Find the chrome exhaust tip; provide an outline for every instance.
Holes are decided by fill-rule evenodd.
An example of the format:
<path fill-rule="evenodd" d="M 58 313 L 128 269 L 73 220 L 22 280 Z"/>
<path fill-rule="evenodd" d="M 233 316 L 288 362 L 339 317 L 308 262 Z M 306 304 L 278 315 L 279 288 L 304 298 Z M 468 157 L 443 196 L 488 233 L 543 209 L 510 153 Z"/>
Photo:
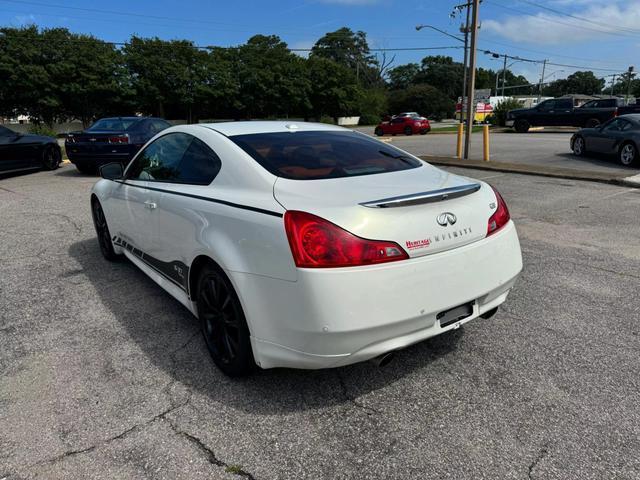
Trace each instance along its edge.
<path fill-rule="evenodd" d="M 391 351 L 378 356 L 371 359 L 369 361 L 378 367 L 383 367 L 390 363 L 394 358 L 395 356 L 395 352 Z"/>

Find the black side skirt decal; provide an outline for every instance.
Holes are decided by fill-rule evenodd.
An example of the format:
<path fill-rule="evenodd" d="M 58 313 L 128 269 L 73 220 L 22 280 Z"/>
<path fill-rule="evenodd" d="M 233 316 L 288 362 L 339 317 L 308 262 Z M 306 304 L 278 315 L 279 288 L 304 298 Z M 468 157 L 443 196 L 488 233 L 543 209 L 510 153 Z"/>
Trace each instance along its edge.
<path fill-rule="evenodd" d="M 180 288 L 189 296 L 189 287 L 188 283 L 189 275 L 189 267 L 181 261 L 163 262 L 147 254 L 121 238 L 116 236 L 113 239 L 114 244 L 124 248 L 147 265 Z"/>

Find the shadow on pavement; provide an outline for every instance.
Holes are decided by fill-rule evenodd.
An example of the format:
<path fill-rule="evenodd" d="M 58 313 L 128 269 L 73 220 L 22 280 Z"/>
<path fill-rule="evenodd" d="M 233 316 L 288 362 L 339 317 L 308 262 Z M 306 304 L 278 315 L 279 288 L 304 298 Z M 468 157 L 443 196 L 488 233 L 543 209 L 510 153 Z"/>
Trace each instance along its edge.
<path fill-rule="evenodd" d="M 99 178 L 98 174 L 94 175 L 81 173 L 74 165 L 69 165 L 61 167 L 55 174 L 57 176 L 74 177 L 95 178 L 97 182 Z"/>
<path fill-rule="evenodd" d="M 430 363 L 454 351 L 464 334 L 463 329 L 455 330 L 400 351 L 391 363 L 380 368 L 368 362 L 337 369 L 319 370 L 272 369 L 258 371 L 253 376 L 242 379 L 231 379 L 223 375 L 212 362 L 201 335 L 197 319 L 181 305 L 126 259 L 112 264 L 103 259 L 95 238 L 72 244 L 68 252 L 82 266 L 83 272 L 98 294 L 102 303 L 124 328 L 132 339 L 157 368 L 163 370 L 192 391 L 204 394 L 214 401 L 255 414 L 267 415 L 282 412 L 316 409 L 351 402 L 354 397 L 385 387 L 418 370 L 429 367 Z M 154 375 L 152 372 L 139 372 L 140 376 Z M 127 365 L 130 369 L 144 368 L 136 365 Z"/>

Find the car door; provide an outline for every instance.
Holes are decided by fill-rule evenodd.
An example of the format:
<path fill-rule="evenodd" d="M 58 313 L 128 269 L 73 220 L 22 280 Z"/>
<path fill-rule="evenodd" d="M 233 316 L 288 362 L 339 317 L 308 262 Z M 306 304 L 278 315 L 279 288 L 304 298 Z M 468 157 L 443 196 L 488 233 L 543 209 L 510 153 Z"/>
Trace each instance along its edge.
<path fill-rule="evenodd" d="M 390 123 L 391 131 L 392 134 L 396 134 L 403 133 L 405 118 L 403 117 L 396 117 L 398 118 L 393 118 Z"/>
<path fill-rule="evenodd" d="M 535 112 L 531 115 L 530 122 L 531 126 L 549 126 L 554 124 L 552 118 L 555 112 L 556 100 L 548 100 L 541 103 L 536 107 Z"/>
<path fill-rule="evenodd" d="M 117 190 L 113 195 L 114 203 L 119 203 L 118 207 L 120 223 L 117 227 L 122 237 L 137 251 L 132 251 L 135 255 L 141 257 L 146 261 L 147 257 L 152 258 L 157 254 L 159 246 L 158 233 L 157 210 L 162 196 L 163 186 L 174 180 L 178 166 L 190 142 L 189 136 L 181 133 L 170 133 L 158 138 L 144 148 L 135 158 L 125 172 L 124 178 Z"/>
<path fill-rule="evenodd" d="M 158 205 L 158 248 L 155 257 L 157 264 L 174 283 L 187 291 L 188 265 L 197 246 L 195 242 L 199 233 L 211 226 L 211 219 L 197 213 L 202 210 L 193 204 L 205 202 L 198 197 L 207 198 L 211 184 L 221 168 L 220 157 L 206 144 L 196 137 L 190 136 L 190 144 L 177 168 L 175 178 L 164 186 L 164 191 Z M 204 204 L 210 206 L 210 202 Z"/>
<path fill-rule="evenodd" d="M 29 135 L 23 135 L 2 127 L 0 130 L 0 170 L 5 172 L 24 169 L 35 168 L 37 167 L 35 160 L 35 156 L 31 150 L 34 146 L 27 141 Z"/>
<path fill-rule="evenodd" d="M 630 122 L 622 118 L 615 118 L 601 128 L 596 139 L 596 151 L 607 154 L 611 154 L 616 152 L 618 147 L 625 137 L 627 133 L 626 132 L 631 129 L 632 125 Z"/>
<path fill-rule="evenodd" d="M 570 126 L 574 124 L 573 103 L 572 99 L 559 99 L 555 101 L 554 111 L 550 119 L 551 125 L 562 126 Z"/>

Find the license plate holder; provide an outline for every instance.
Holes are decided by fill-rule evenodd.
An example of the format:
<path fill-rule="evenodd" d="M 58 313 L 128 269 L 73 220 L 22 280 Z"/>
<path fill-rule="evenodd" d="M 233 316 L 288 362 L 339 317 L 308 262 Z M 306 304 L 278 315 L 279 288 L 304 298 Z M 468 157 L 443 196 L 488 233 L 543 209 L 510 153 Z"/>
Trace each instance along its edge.
<path fill-rule="evenodd" d="M 466 318 L 472 315 L 474 310 L 475 301 L 472 301 L 439 313 L 436 316 L 437 320 L 439 320 L 440 327 L 443 328 Z"/>

